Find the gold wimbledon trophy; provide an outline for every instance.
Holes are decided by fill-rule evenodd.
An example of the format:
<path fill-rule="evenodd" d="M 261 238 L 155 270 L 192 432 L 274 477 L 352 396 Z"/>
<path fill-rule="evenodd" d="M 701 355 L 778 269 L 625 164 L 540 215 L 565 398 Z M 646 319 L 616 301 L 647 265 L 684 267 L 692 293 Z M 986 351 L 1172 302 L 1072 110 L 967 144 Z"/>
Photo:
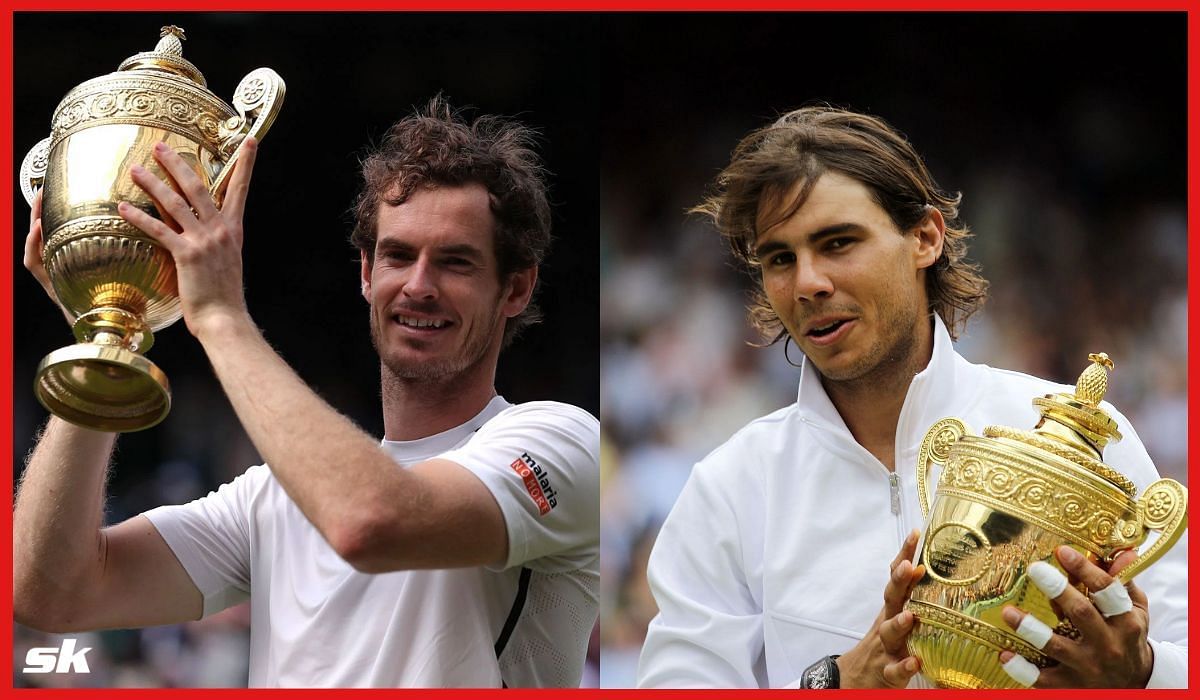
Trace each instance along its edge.
<path fill-rule="evenodd" d="M 1031 614 L 1059 634 L 1077 638 L 1079 633 L 1065 616 L 1060 618 L 1045 595 L 1028 579 L 1029 563 L 1043 561 L 1061 569 L 1053 553 L 1059 545 L 1069 545 L 1090 559 L 1107 562 L 1123 550 L 1140 547 L 1152 529 L 1161 535 L 1116 577 L 1125 582 L 1163 555 L 1186 530 L 1187 490 L 1171 478 L 1155 481 L 1137 498 L 1135 486 L 1124 475 L 1101 462 L 1104 445 L 1122 438 L 1114 421 L 1099 405 L 1107 389 L 1107 373 L 1114 365 L 1104 353 L 1089 355 L 1092 364 L 1081 374 L 1073 395 L 1054 394 L 1032 399 L 1042 418 L 1031 432 L 1003 426 L 987 426 L 983 436 L 972 435 L 960 419 L 946 418 L 933 425 L 925 436 L 918 459 L 917 491 L 926 523 L 914 562 L 926 564 L 926 573 L 915 586 L 907 607 L 918 620 L 909 638 L 909 651 L 921 659 L 923 674 L 937 686 L 953 688 L 1020 688 L 1002 669 L 998 658 L 1000 650 L 1011 650 L 1042 668 L 1056 663 L 1016 635 L 1000 617 L 1004 605 L 1013 605 Z M 943 467 L 931 511 L 926 481 L 932 464 Z"/>
<path fill-rule="evenodd" d="M 244 77 L 234 93 L 232 108 L 208 90 L 202 73 L 182 55 L 183 29 L 167 26 L 153 51 L 139 53 L 123 61 L 116 72 L 86 81 L 69 92 L 53 112 L 51 135 L 34 146 L 22 162 L 20 184 L 29 203 L 42 186 L 43 261 L 59 301 L 75 320 L 73 330 L 77 343 L 50 353 L 39 363 L 35 383 L 36 398 L 51 412 L 68 421 L 97 430 L 124 432 L 146 429 L 160 422 L 170 410 L 170 390 L 165 374 L 141 354 L 151 347 L 154 333 L 178 320 L 182 315 L 173 260 L 167 251 L 117 214 L 117 204 L 124 200 L 155 217 L 164 218 L 153 202 L 132 180 L 128 172 L 136 163 L 175 186 L 152 156 L 154 144 L 164 141 L 183 158 L 207 186 L 219 208 L 240 144 L 248 136 L 262 138 L 279 112 L 285 93 L 284 81 L 271 69 L 257 68 Z"/>

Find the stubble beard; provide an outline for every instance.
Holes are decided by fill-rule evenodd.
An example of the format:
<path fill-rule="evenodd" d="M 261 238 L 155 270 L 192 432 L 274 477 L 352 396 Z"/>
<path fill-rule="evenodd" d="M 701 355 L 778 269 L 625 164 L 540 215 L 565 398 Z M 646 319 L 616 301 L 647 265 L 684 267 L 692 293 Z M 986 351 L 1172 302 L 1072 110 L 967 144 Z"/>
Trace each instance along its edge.
<path fill-rule="evenodd" d="M 909 303 L 901 303 L 881 310 L 890 320 L 869 348 L 851 365 L 838 368 L 823 368 L 813 363 L 827 389 L 832 385 L 846 392 L 880 392 L 902 385 L 906 388 L 913 376 L 924 368 L 918 366 L 916 329 L 919 318 L 926 316 Z"/>
<path fill-rule="evenodd" d="M 497 325 L 503 321 L 499 314 L 497 305 L 496 320 L 488 331 L 472 333 L 461 348 L 451 355 L 417 361 L 409 360 L 387 352 L 383 345 L 378 315 L 372 310 L 370 317 L 370 326 L 372 343 L 381 360 L 382 373 L 384 382 L 400 384 L 417 383 L 446 383 L 476 367 L 485 360 Z"/>

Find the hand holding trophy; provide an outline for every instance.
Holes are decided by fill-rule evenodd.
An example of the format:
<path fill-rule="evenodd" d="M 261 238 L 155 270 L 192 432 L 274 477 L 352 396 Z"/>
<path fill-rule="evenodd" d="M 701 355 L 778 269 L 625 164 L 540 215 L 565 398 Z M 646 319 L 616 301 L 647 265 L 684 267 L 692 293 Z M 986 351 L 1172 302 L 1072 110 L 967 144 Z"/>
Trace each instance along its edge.
<path fill-rule="evenodd" d="M 164 143 L 155 144 L 154 159 L 180 189 L 179 193 L 139 164 L 132 167 L 132 180 L 150 197 L 164 217 L 175 223 L 171 226 L 125 201 L 119 202 L 118 211 L 122 217 L 155 240 L 170 253 L 176 267 L 177 285 L 184 319 L 193 335 L 200 336 L 207 320 L 214 317 L 218 323 L 223 314 L 246 314 L 241 271 L 242 218 L 257 150 L 257 141 L 249 136 L 242 143 L 223 207 L 217 209 L 204 185 L 180 155 Z"/>
<path fill-rule="evenodd" d="M 170 390 L 165 374 L 142 355 L 153 344 L 153 334 L 181 318 L 177 271 L 170 250 L 121 216 L 117 204 L 124 202 L 158 224 L 177 225 L 174 217 L 130 177 L 135 166 L 147 177 L 177 189 L 181 184 L 155 157 L 155 152 L 172 153 L 207 193 L 213 212 L 221 208 L 244 142 L 262 138 L 279 112 L 286 88 L 281 78 L 267 67 L 251 71 L 236 88 L 231 107 L 208 90 L 202 73 L 182 56 L 183 29 L 167 26 L 154 50 L 127 58 L 116 72 L 87 81 L 70 91 L 53 112 L 51 136 L 35 145 L 22 162 L 20 182 L 25 198 L 35 210 L 25 254 L 26 264 L 72 321 L 76 344 L 49 353 L 39 365 L 35 382 L 35 396 L 52 414 L 94 430 L 126 432 L 148 428 L 160 422 L 170 410 Z M 41 255 L 30 249 L 40 241 Z"/>

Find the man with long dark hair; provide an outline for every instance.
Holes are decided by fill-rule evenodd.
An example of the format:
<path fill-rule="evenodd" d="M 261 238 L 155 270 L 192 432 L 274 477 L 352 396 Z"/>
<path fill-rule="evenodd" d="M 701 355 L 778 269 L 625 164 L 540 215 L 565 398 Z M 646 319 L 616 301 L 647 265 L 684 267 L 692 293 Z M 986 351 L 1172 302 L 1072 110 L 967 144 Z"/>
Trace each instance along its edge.
<path fill-rule="evenodd" d="M 795 344 L 803 356 L 797 403 L 750 423 L 697 465 L 660 533 L 649 562 L 648 578 L 661 612 L 649 626 L 638 675 L 643 686 L 905 687 L 922 667 L 906 646 L 915 618 L 903 606 L 924 571 L 912 564 L 921 520 L 913 467 L 926 429 L 945 416 L 961 417 L 967 425 L 1031 426 L 1037 418 L 1030 399 L 1066 389 L 1037 378 L 969 363 L 955 352 L 951 342 L 986 297 L 987 283 L 965 257 L 968 229 L 958 219 L 959 195 L 941 191 L 918 154 L 901 134 L 877 117 L 823 106 L 796 109 L 744 138 L 698 211 L 708 216 L 760 282 L 750 318 L 769 343 Z M 1000 656 L 1006 670 L 1024 685 L 1130 687 L 1187 685 L 1186 546 L 1179 546 L 1125 589 L 1112 576 L 1134 558 L 1127 551 L 1105 571 L 1064 546 L 1055 553 L 1063 569 L 1094 591 L 1125 593 L 1125 608 L 1108 618 L 1046 562 L 1042 580 L 1082 634 L 1078 640 L 1053 633 L 1016 606 L 1004 609 L 1003 620 L 1058 664 L 1042 670 L 1008 651 Z M 1142 489 L 1158 477 L 1149 457 L 1124 417 L 1106 405 L 1126 438 L 1104 454 Z"/>

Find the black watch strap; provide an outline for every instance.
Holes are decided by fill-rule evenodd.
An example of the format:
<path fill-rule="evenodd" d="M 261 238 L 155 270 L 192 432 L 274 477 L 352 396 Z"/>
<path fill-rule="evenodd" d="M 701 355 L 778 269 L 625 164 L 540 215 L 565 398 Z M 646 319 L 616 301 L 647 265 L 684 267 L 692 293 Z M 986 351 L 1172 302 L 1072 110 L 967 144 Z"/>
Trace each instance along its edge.
<path fill-rule="evenodd" d="M 831 689 L 840 687 L 840 675 L 836 660 L 839 655 L 833 655 L 824 657 L 805 669 L 801 677 L 800 688 L 805 689 Z"/>

